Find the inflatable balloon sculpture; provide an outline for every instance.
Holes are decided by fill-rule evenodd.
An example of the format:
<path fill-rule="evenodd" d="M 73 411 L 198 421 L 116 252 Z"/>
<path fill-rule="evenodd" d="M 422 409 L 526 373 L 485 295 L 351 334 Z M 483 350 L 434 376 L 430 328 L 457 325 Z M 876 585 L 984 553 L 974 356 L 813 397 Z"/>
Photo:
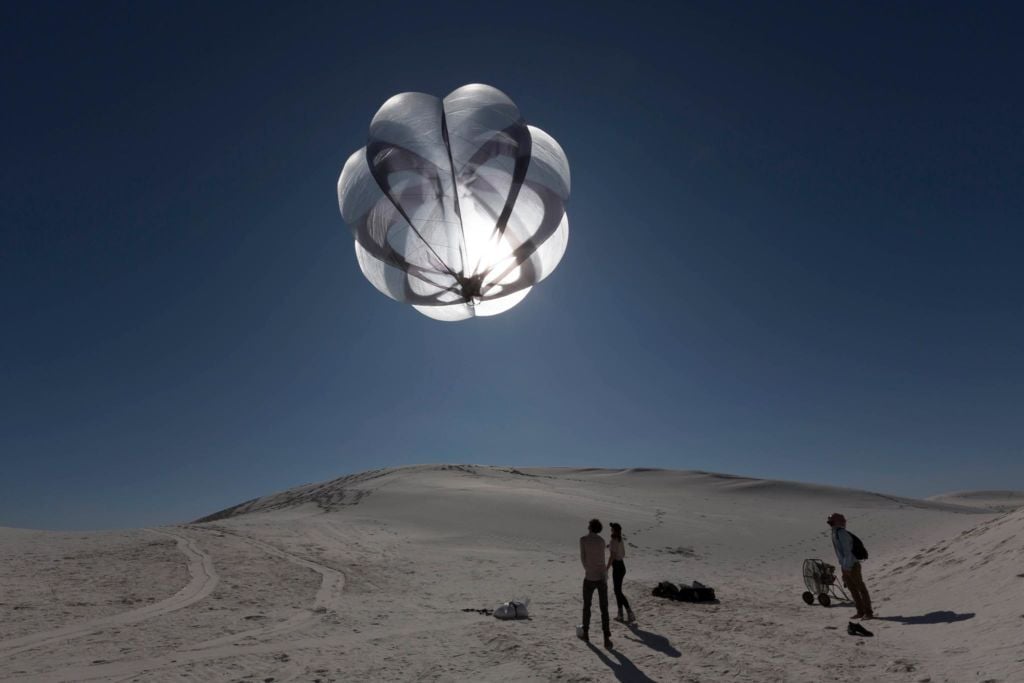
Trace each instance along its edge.
<path fill-rule="evenodd" d="M 401 93 L 387 100 L 372 119 L 367 146 L 354 153 L 345 164 L 337 186 L 342 217 L 354 233 L 356 258 L 364 275 L 382 293 L 434 319 L 452 321 L 503 313 L 524 299 L 532 287 L 552 272 L 566 250 L 568 231 L 565 204 L 569 196 L 570 178 L 567 159 L 557 141 L 541 130 L 525 123 L 514 103 L 501 90 L 475 83 L 455 90 L 442 100 L 424 93 Z"/>

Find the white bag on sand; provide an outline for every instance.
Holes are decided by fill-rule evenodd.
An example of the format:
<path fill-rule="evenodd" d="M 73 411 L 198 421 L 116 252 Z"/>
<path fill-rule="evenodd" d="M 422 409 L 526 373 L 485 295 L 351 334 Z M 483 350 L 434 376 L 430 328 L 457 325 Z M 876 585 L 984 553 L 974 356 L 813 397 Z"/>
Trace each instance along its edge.
<path fill-rule="evenodd" d="M 529 618 L 527 607 L 530 600 L 526 600 L 525 602 L 511 601 L 503 603 L 494 609 L 493 616 L 499 619 L 524 619 Z"/>

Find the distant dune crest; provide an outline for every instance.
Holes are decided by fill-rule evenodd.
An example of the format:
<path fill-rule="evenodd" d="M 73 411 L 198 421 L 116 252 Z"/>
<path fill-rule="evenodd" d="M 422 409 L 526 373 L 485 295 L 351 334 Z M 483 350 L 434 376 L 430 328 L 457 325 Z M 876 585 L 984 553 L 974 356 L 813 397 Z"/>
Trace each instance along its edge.
<path fill-rule="evenodd" d="M 1024 506 L 1024 492 L 1006 491 L 984 491 L 949 493 L 923 500 L 828 485 L 757 478 L 695 470 L 676 470 L 649 468 L 633 468 L 617 469 L 560 467 L 538 468 L 519 468 L 464 464 L 425 464 L 371 470 L 341 477 L 324 482 L 307 484 L 242 502 L 198 519 L 196 523 L 217 521 L 248 514 L 309 507 L 327 512 L 357 504 L 376 490 L 398 480 L 424 482 L 433 477 L 483 476 L 493 480 L 516 476 L 592 479 L 632 486 L 669 487 L 708 487 L 737 494 L 750 494 L 784 500 L 795 496 L 808 501 L 818 499 L 826 507 L 840 503 L 857 506 L 873 505 L 882 500 L 900 507 L 961 511 L 965 508 L 981 511 L 1005 511 Z"/>
<path fill-rule="evenodd" d="M 1024 507 L 1024 491 L 1004 490 L 978 490 L 974 491 L 959 491 L 942 494 L 928 498 L 929 501 L 943 502 L 987 509 L 999 512 L 1016 510 Z"/>

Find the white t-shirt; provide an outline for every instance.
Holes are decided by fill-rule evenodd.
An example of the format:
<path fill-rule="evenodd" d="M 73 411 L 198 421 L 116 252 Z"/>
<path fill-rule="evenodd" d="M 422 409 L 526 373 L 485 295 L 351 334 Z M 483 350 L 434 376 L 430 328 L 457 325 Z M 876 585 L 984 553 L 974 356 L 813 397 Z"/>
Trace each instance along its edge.
<path fill-rule="evenodd" d="M 590 581 L 602 581 L 607 579 L 607 575 L 605 555 L 605 541 L 600 535 L 592 533 L 580 538 L 580 544 L 581 562 L 585 570 L 585 578 Z"/>

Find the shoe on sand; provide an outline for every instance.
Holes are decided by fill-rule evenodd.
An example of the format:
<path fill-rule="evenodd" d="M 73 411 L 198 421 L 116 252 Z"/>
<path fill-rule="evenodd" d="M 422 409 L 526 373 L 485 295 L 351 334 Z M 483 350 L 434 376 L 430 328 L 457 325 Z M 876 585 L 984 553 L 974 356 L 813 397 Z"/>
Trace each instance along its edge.
<path fill-rule="evenodd" d="M 609 637 L 605 637 L 604 642 L 604 647 L 609 650 L 613 649 L 613 644 L 610 638 Z"/>
<path fill-rule="evenodd" d="M 863 614 L 859 612 L 852 617 L 852 619 L 860 619 L 864 618 L 864 614 Z"/>
<path fill-rule="evenodd" d="M 855 635 L 859 636 L 872 637 L 874 633 L 872 633 L 866 629 L 861 625 L 853 622 L 848 623 L 847 631 L 849 635 Z"/>

